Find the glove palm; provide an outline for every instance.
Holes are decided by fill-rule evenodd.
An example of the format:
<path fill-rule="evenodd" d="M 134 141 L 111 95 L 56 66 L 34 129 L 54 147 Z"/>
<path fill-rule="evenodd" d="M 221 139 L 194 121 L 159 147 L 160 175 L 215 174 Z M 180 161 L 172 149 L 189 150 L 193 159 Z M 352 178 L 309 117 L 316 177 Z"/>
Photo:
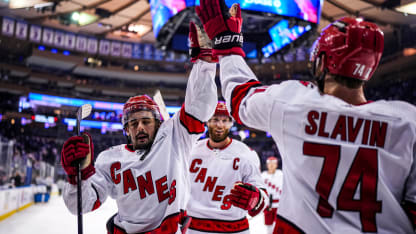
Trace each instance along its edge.
<path fill-rule="evenodd" d="M 199 26 L 192 22 L 190 22 L 189 30 L 189 34 L 190 46 L 189 53 L 191 58 L 191 62 L 195 62 L 199 59 L 204 58 L 204 60 L 208 60 L 210 62 L 218 62 L 218 58 L 217 56 L 213 56 L 212 51 L 212 43 L 208 36 L 204 31 L 199 28 Z"/>

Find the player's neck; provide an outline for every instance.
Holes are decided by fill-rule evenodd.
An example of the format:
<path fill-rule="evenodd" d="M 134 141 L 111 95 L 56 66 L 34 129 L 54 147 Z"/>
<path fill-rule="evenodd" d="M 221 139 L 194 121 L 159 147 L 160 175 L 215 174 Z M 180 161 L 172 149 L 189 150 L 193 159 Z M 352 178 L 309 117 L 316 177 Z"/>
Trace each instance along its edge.
<path fill-rule="evenodd" d="M 268 174 L 274 174 L 276 170 L 268 170 Z"/>
<path fill-rule="evenodd" d="M 210 138 L 208 141 L 209 146 L 214 149 L 222 149 L 226 147 L 230 142 L 231 141 L 230 137 L 225 138 L 223 141 L 217 142 L 215 142 Z"/>
<path fill-rule="evenodd" d="M 364 95 L 363 86 L 359 88 L 355 89 L 351 89 L 345 86 L 341 85 L 337 83 L 334 80 L 330 79 L 325 81 L 324 93 L 330 95 L 334 96 L 341 99 L 346 102 L 353 105 L 358 105 L 363 104 L 367 102 L 367 100 Z"/>

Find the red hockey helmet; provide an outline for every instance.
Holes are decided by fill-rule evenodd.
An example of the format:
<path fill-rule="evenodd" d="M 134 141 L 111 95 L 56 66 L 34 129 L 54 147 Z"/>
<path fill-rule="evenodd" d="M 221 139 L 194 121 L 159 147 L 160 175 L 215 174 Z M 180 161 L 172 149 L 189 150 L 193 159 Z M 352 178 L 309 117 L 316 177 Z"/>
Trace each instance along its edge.
<path fill-rule="evenodd" d="M 272 156 L 271 156 L 267 158 L 266 163 L 277 163 L 278 159 L 276 157 Z"/>
<path fill-rule="evenodd" d="M 227 109 L 225 102 L 221 101 L 220 100 L 217 104 L 214 114 L 214 116 L 220 115 L 227 116 L 231 118 L 231 117 Z"/>
<path fill-rule="evenodd" d="M 160 121 L 164 120 L 163 119 L 160 113 L 159 107 L 158 106 L 149 96 L 145 95 L 140 95 L 138 96 L 130 97 L 124 105 L 123 108 L 123 112 L 122 123 L 124 127 L 127 122 L 128 122 L 128 118 L 129 114 L 139 111 L 146 110 L 146 111 L 150 111 L 153 113 L 154 117 Z"/>
<path fill-rule="evenodd" d="M 314 63 L 320 58 L 321 54 L 325 54 L 325 58 L 323 62 L 323 66 L 329 73 L 366 81 L 370 79 L 378 65 L 384 48 L 384 34 L 376 24 L 349 17 L 345 17 L 336 21 L 324 28 L 320 36 L 315 42 L 311 53 L 310 60 Z"/>

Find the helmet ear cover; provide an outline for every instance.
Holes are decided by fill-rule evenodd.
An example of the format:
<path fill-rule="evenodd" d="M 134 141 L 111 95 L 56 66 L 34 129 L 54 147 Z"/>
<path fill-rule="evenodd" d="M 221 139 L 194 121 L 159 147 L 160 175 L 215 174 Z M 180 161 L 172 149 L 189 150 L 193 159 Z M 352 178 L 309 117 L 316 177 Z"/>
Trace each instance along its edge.
<path fill-rule="evenodd" d="M 314 80 L 315 80 L 317 84 L 320 91 L 323 92 L 324 90 L 324 81 L 325 77 L 328 72 L 327 68 L 325 66 L 325 53 L 323 52 L 312 61 L 311 71 L 313 79 Z"/>

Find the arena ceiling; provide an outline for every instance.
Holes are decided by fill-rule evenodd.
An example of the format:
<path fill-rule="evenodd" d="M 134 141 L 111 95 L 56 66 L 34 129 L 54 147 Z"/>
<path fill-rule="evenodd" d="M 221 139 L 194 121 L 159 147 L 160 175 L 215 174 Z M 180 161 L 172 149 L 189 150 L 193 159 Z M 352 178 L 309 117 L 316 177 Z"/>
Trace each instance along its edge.
<path fill-rule="evenodd" d="M 27 22 L 52 27 L 69 31 L 113 39 L 135 42 L 156 42 L 152 30 L 152 19 L 148 0 L 56 0 L 52 1 L 40 0 L 0 0 L 0 15 L 13 17 L 19 19 L 23 19 Z M 404 0 L 350 0 L 346 1 L 336 0 L 325 0 L 323 5 L 319 29 L 320 30 L 334 20 L 344 16 L 359 16 L 379 24 L 386 33 L 404 25 L 414 26 L 416 22 L 416 13 L 404 13 L 397 10 L 398 7 L 404 6 L 414 1 Z M 78 24 L 69 23 L 70 17 L 74 17 L 73 12 L 78 12 L 77 18 L 84 20 Z M 136 32 L 130 32 L 127 30 L 129 27 Z"/>

